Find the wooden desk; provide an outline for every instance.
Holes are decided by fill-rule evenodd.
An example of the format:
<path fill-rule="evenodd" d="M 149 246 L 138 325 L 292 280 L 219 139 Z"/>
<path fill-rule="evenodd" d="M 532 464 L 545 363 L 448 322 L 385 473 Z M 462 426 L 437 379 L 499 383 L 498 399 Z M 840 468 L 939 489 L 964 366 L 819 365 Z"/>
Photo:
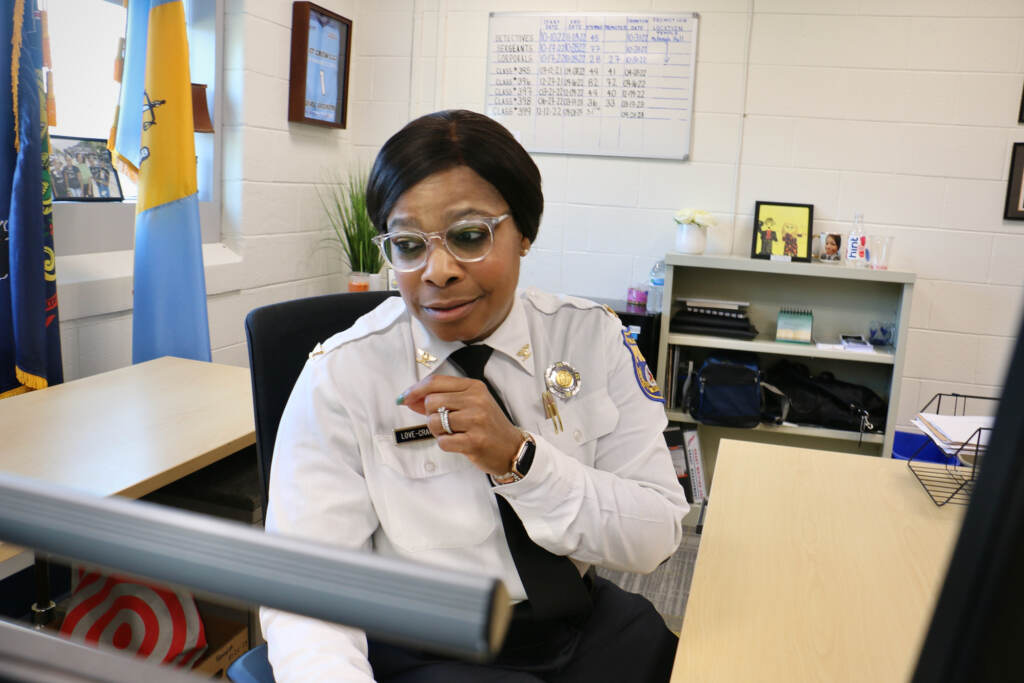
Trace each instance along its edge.
<path fill-rule="evenodd" d="M 102 496 L 118 495 L 136 499 L 254 443 L 254 423 L 250 376 L 246 368 L 166 357 L 0 400 L 0 434 L 4 434 L 0 458 L 0 469 Z M 23 550 L 0 544 L 0 564 Z"/>
<path fill-rule="evenodd" d="M 907 681 L 912 672 L 965 510 L 960 506 L 935 507 L 904 461 L 735 441 L 722 441 L 711 495 L 671 681 L 727 682 L 744 681 Z"/>

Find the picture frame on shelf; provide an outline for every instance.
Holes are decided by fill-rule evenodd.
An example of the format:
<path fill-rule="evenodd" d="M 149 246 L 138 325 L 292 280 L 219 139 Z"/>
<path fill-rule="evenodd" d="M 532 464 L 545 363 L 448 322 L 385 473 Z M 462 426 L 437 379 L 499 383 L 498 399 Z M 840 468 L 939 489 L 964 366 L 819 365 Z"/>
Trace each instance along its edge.
<path fill-rule="evenodd" d="M 124 200 L 117 172 L 112 164 L 106 140 L 101 139 L 51 135 L 50 140 L 50 151 L 48 167 L 54 201 L 95 202 L 116 202 Z"/>
<path fill-rule="evenodd" d="M 1003 217 L 1007 220 L 1024 220 L 1024 142 L 1018 142 L 1013 145 L 1010 164 L 1006 198 Z"/>
<path fill-rule="evenodd" d="M 756 201 L 752 234 L 751 258 L 759 259 L 804 262 L 811 261 L 811 252 L 813 221 L 813 205 L 778 202 Z"/>
<path fill-rule="evenodd" d="M 293 3 L 288 112 L 288 121 L 335 128 L 347 128 L 347 102 L 352 30 L 352 21 L 311 2 L 299 1 Z"/>

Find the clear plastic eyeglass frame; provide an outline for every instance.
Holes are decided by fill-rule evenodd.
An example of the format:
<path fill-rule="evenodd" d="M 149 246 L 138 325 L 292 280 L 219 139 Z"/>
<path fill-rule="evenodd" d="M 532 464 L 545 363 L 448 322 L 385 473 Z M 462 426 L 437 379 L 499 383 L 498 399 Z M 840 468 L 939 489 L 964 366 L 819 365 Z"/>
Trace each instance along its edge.
<path fill-rule="evenodd" d="M 506 213 L 499 216 L 489 217 L 476 217 L 458 221 L 441 232 L 426 233 L 416 230 L 402 230 L 380 234 L 374 237 L 372 241 L 378 246 L 385 261 L 397 272 L 413 272 L 423 267 L 429 257 L 430 249 L 424 248 L 420 256 L 415 263 L 396 264 L 389 253 L 389 242 L 394 245 L 393 240 L 400 238 L 422 240 L 424 246 L 429 246 L 432 240 L 438 240 L 453 258 L 462 263 L 479 262 L 486 258 L 494 247 L 494 228 L 512 214 Z M 486 226 L 488 235 L 487 244 L 482 253 L 469 257 L 460 254 L 453 250 L 449 242 L 449 233 L 461 230 L 471 226 Z"/>

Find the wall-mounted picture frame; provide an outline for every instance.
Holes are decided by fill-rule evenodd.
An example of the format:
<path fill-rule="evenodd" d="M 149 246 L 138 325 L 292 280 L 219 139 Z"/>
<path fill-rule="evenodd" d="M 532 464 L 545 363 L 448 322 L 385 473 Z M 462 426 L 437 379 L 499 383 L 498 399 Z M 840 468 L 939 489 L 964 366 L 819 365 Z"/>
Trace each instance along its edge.
<path fill-rule="evenodd" d="M 813 214 L 813 205 L 776 202 L 756 201 L 752 237 L 751 258 L 788 261 L 809 262 L 811 257 Z"/>
<path fill-rule="evenodd" d="M 1018 119 L 1018 123 L 1024 124 L 1024 85 L 1022 85 L 1022 92 L 1020 109 Z"/>
<path fill-rule="evenodd" d="M 123 196 L 118 175 L 111 162 L 111 155 L 106 147 L 107 141 L 102 139 L 50 135 L 49 167 L 54 201 L 97 202 L 123 201 Z"/>
<path fill-rule="evenodd" d="M 1003 218 L 1009 220 L 1024 220 L 1024 142 L 1014 143 L 1012 152 Z"/>
<path fill-rule="evenodd" d="M 352 29 L 352 21 L 310 2 L 298 1 L 293 3 L 288 114 L 289 121 L 336 128 L 345 128 L 347 124 L 347 102 Z"/>

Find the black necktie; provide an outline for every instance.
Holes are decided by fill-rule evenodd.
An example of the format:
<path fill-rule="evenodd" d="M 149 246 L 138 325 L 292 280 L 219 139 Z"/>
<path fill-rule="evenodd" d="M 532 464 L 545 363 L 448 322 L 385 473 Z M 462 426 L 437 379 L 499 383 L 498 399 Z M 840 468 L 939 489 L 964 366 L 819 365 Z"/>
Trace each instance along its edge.
<path fill-rule="evenodd" d="M 537 545 L 529 536 L 518 516 L 505 498 L 495 493 L 507 542 L 517 570 L 526 592 L 533 615 L 538 618 L 545 619 L 583 616 L 590 613 L 591 605 L 589 593 L 577 569 L 567 557 L 556 555 Z M 486 345 L 472 345 L 456 350 L 448 359 L 468 377 L 482 381 L 506 416 L 514 423 L 505 405 L 482 371 L 494 350 Z"/>

